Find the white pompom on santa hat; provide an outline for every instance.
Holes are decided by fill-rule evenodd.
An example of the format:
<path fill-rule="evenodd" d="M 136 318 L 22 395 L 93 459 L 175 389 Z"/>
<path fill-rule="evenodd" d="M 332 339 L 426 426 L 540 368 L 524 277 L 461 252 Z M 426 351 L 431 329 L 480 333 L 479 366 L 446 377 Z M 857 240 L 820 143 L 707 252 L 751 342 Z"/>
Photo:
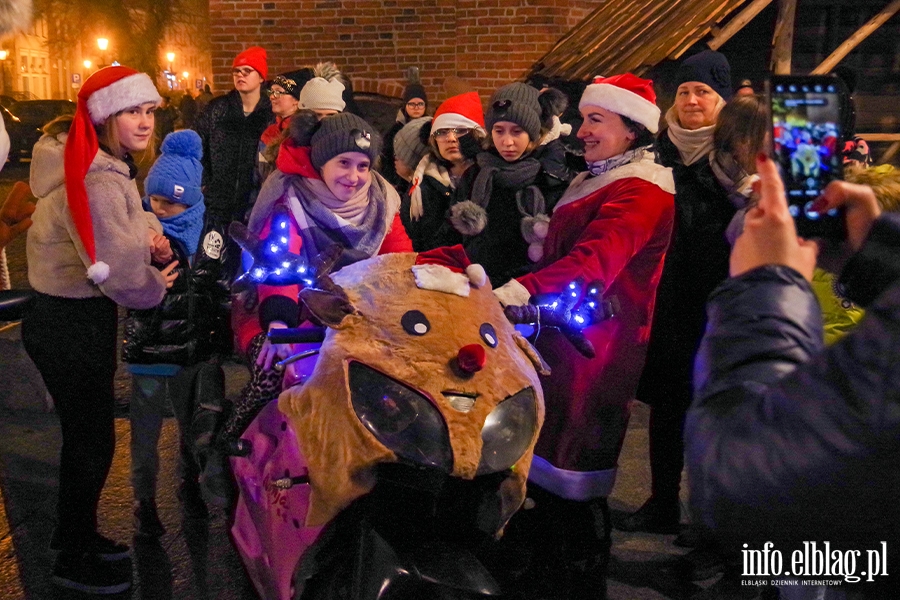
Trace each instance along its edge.
<path fill-rule="evenodd" d="M 103 123 L 111 116 L 126 109 L 148 103 L 160 104 L 161 98 L 150 76 L 125 66 L 111 66 L 99 70 L 87 79 L 78 94 L 77 109 L 67 137 L 64 157 L 65 179 L 68 206 L 79 236 L 91 263 L 87 271 L 88 278 L 98 285 L 109 277 L 109 265 L 101 261 L 97 261 L 91 216 L 84 179 L 99 149 L 95 126 Z"/>
<path fill-rule="evenodd" d="M 597 106 L 626 117 L 644 126 L 652 133 L 657 133 L 660 119 L 660 110 L 656 103 L 656 97 L 652 80 L 640 78 L 630 73 L 607 77 L 595 77 L 592 83 L 586 87 L 579 104 L 579 110 L 586 106 Z"/>

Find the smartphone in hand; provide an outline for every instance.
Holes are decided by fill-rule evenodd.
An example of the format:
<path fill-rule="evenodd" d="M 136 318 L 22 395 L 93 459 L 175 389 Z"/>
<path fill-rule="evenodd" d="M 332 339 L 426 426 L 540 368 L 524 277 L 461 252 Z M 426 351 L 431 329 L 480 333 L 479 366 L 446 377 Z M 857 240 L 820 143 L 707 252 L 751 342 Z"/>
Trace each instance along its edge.
<path fill-rule="evenodd" d="M 835 210 L 820 214 L 811 209 L 813 203 L 830 181 L 842 178 L 842 151 L 844 140 L 850 132 L 844 131 L 849 107 L 849 95 L 841 79 L 833 75 L 811 76 L 773 75 L 766 84 L 772 123 L 772 156 L 778 166 L 786 189 L 788 205 L 800 236 L 807 238 L 841 239 L 846 236 L 842 212 Z"/>

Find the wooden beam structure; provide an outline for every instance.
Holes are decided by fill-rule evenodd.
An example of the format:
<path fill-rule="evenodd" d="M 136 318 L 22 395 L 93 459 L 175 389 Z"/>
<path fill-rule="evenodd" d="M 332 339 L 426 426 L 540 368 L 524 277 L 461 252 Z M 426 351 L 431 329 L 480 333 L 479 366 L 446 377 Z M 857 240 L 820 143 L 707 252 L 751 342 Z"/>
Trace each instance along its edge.
<path fill-rule="evenodd" d="M 713 37 L 707 42 L 708 47 L 713 50 L 717 50 L 754 18 L 766 7 L 773 1 L 771 0 L 754 0 L 737 15 L 733 18 L 722 28 L 714 33 Z"/>
<path fill-rule="evenodd" d="M 900 151 L 900 140 L 890 145 L 886 151 L 882 155 L 879 161 L 879 164 L 884 164 L 892 160 L 895 155 Z"/>
<path fill-rule="evenodd" d="M 783 75 L 791 73 L 791 60 L 793 43 L 796 8 L 796 0 L 779 0 L 778 13 L 773 40 L 772 62 L 771 69 L 774 74 Z"/>
<path fill-rule="evenodd" d="M 857 133 L 855 135 L 869 142 L 900 142 L 900 133 Z"/>
<path fill-rule="evenodd" d="M 865 24 L 845 41 L 820 64 L 810 73 L 814 75 L 826 74 L 832 71 L 837 64 L 860 43 L 892 17 L 900 10 L 900 0 L 894 0 L 869 21 Z"/>
<path fill-rule="evenodd" d="M 745 4 L 746 0 L 608 0 L 599 5 L 554 46 L 551 50 L 535 63 L 532 73 L 572 80 L 585 80 L 593 76 L 629 72 L 640 75 L 667 58 L 676 58 L 707 35 L 718 24 Z"/>

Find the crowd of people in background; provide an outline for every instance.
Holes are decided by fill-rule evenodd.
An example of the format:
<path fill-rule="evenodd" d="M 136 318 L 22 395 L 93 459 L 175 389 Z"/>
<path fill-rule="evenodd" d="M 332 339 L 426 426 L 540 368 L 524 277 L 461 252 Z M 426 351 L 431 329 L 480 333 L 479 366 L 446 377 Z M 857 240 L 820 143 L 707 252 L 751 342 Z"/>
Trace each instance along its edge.
<path fill-rule="evenodd" d="M 350 81 L 333 62 L 299 67 L 270 78 L 266 50 L 252 46 L 234 57 L 232 90 L 213 98 L 208 86 L 198 98 L 161 96 L 148 76 L 119 65 L 99 70 L 79 90 L 77 114 L 49 123 L 34 150 L 29 183 L 39 201 L 33 214 L 17 200 L 4 205 L 0 244 L 28 227 L 29 282 L 37 295 L 23 322 L 23 343 L 44 379 L 63 424 L 54 582 L 89 593 L 118 593 L 132 583 L 128 547 L 98 533 L 97 505 L 114 454 L 113 381 L 119 344 L 133 378 L 169 377 L 180 436 L 178 496 L 190 518 L 206 518 L 208 503 L 227 508 L 234 502 L 227 457 L 247 453 L 240 434 L 284 385 L 284 373 L 273 366 L 299 349 L 267 340 L 272 329 L 304 326 L 297 288 L 268 273 L 248 288 L 231 288 L 246 267 L 228 225 L 238 221 L 254 239 L 270 240 L 276 221 L 284 248 L 309 262 L 333 244 L 343 248 L 342 265 L 389 252 L 420 252 L 460 243 L 473 263 L 482 264 L 502 305 L 522 306 L 545 294 L 560 294 L 574 280 L 589 282 L 621 307 L 614 318 L 585 327 L 598 355 L 587 359 L 557 330 L 546 328 L 534 343 L 552 370 L 543 380 L 546 411 L 529 479 L 529 508 L 512 516 L 495 562 L 500 580 L 524 598 L 604 598 L 612 528 L 678 535 L 673 543 L 695 549 L 682 559 L 696 578 L 741 562 L 737 542 L 758 531 L 789 544 L 803 539 L 896 540 L 897 369 L 897 219 L 880 211 L 898 208 L 900 176 L 889 167 L 872 167 L 863 141 L 845 148 L 849 183 L 833 184 L 819 203 L 846 207 L 849 242 L 858 254 L 838 286 L 839 267 L 815 261 L 809 242 L 796 238 L 773 164 L 760 157 L 772 139 L 767 107 L 746 80 L 733 93 L 731 68 L 722 53 L 706 50 L 683 60 L 675 76 L 675 104 L 662 115 L 653 82 L 628 73 L 593 79 L 578 97 L 516 81 L 494 90 L 485 106 L 475 90 L 442 99 L 414 76 L 403 91 L 396 120 L 380 133 L 356 111 Z M 138 394 L 131 401 L 135 535 L 157 538 L 165 532 L 155 505 L 162 399 Z M 649 445 L 652 486 L 641 509 L 613 524 L 608 504 L 634 398 L 651 405 Z M 221 362 L 235 356 L 247 362 L 251 379 L 232 407 L 226 402 Z M 681 491 L 686 448 L 697 527 L 685 527 Z M 871 304 L 871 315 L 847 341 L 824 351 L 821 333 L 833 325 L 843 337 Z M 133 153 L 160 154 L 138 190 Z M 872 472 L 883 482 L 860 505 L 846 496 L 870 488 Z M 117 305 L 128 309 L 124 340 L 116 340 Z M 577 123 L 562 121 L 570 102 L 579 110 Z M 861 591 L 880 598 L 878 586 Z"/>

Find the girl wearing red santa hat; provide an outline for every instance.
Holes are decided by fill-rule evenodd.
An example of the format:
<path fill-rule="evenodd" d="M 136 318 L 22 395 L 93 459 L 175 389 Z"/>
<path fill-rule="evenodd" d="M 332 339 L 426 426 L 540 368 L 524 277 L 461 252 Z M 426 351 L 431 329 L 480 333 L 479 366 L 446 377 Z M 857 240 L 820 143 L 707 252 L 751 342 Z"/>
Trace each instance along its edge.
<path fill-rule="evenodd" d="M 426 125 L 419 130 L 424 142 L 427 138 L 430 150 L 415 169 L 408 198 L 404 197 L 400 213 L 404 226 L 412 241 L 415 251 L 423 251 L 442 246 L 449 246 L 462 242 L 462 235 L 450 225 L 451 206 L 457 206 L 468 198 L 472 183 L 479 170 L 474 158 L 481 150 L 481 142 L 486 137 L 484 116 L 480 98 L 477 92 L 469 92 L 446 99 L 438 108 L 430 127 Z M 460 213 L 451 217 L 461 224 L 456 229 L 465 230 L 464 223 L 481 219 L 481 229 L 485 228 L 482 215 L 471 216 Z"/>
<path fill-rule="evenodd" d="M 57 584 L 90 593 L 113 594 L 131 586 L 131 570 L 127 547 L 102 536 L 97 531 L 97 506 L 113 457 L 115 440 L 113 383 L 116 366 L 117 304 L 136 309 L 150 308 L 159 303 L 174 279 L 175 262 L 160 270 L 150 262 L 170 260 L 172 252 L 162 241 L 162 228 L 154 215 L 144 211 L 134 177 L 137 170 L 129 153 L 153 148 L 154 111 L 161 98 L 149 76 L 124 66 L 102 68 L 86 80 L 79 93 L 76 112 L 67 131 L 54 122 L 34 148 L 30 182 L 38 201 L 27 243 L 29 282 L 38 294 L 23 321 L 22 335 L 25 348 L 41 373 L 59 416 L 63 439 L 60 462 L 58 521 L 50 547 L 59 551 L 52 577 Z"/>
<path fill-rule="evenodd" d="M 535 343 L 553 373 L 542 380 L 547 415 L 535 449 L 535 456 L 529 477 L 529 493 L 537 506 L 514 517 L 509 526 L 510 539 L 532 544 L 533 568 L 527 571 L 534 580 L 516 586 L 559 592 L 566 585 L 574 586 L 557 597 L 602 597 L 604 564 L 608 557 L 610 528 L 606 500 L 614 485 L 617 462 L 646 353 L 655 295 L 672 230 L 674 211 L 674 185 L 671 170 L 655 163 L 652 145 L 660 115 L 651 81 L 628 74 L 596 79 L 586 89 L 578 106 L 584 119 L 577 136 L 585 142 L 585 158 L 589 171 L 576 176 L 553 210 L 539 267 L 532 273 L 513 280 L 495 291 L 504 304 L 522 305 L 538 294 L 560 295 L 576 279 L 596 283 L 605 298 L 616 297 L 621 310 L 612 318 L 588 325 L 582 331 L 597 351 L 594 358 L 583 357 L 557 330 L 544 328 Z"/>

